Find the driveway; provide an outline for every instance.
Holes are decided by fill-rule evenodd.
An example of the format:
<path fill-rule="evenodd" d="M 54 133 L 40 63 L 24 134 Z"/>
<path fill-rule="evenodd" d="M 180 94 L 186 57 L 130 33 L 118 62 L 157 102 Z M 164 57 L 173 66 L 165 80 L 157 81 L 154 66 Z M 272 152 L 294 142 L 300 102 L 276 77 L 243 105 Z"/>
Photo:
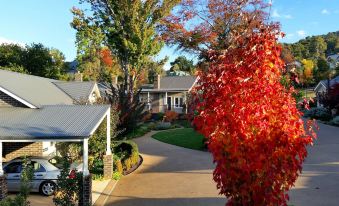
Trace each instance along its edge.
<path fill-rule="evenodd" d="M 212 163 L 212 158 L 208 152 L 196 151 L 175 146 L 160 142 L 151 138 L 153 132 L 141 138 L 135 139 L 139 147 L 140 152 L 144 160 L 143 164 L 133 173 L 122 178 L 118 183 L 115 189 L 107 201 L 106 205 L 119 206 L 200 206 L 220 206 L 225 205 L 226 200 L 223 196 L 219 196 L 215 184 L 212 179 L 212 172 L 214 167 Z"/>
<path fill-rule="evenodd" d="M 303 170 L 302 174 L 298 179 L 294 188 L 290 192 L 290 204 L 297 206 L 339 206 L 339 127 L 335 127 L 323 124 L 319 124 L 320 129 L 318 133 L 318 138 L 315 142 L 314 146 L 308 149 L 309 153 L 307 158 L 303 165 Z"/>
<path fill-rule="evenodd" d="M 203 206 L 225 206 L 226 198 L 219 196 L 212 178 L 212 171 L 214 167 L 212 163 L 212 159 L 209 153 L 187 149 L 163 143 L 149 137 L 155 133 L 151 133 L 144 137 L 134 140 L 138 143 L 140 151 L 145 161 L 140 168 L 132 174 L 122 178 L 109 198 L 106 205 L 123 206 L 132 206 L 136 205 L 141 206 Z M 314 146 L 308 148 L 309 154 L 303 166 L 303 172 L 297 181 L 295 187 L 291 189 L 289 205 L 300 206 L 339 206 L 339 128 L 321 124 L 319 124 L 320 128 L 317 139 Z"/>

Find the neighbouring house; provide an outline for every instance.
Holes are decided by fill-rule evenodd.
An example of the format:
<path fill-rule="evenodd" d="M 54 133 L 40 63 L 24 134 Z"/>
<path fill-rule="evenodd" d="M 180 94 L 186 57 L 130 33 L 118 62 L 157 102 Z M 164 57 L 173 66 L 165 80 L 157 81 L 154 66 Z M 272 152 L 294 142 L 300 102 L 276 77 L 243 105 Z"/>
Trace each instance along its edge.
<path fill-rule="evenodd" d="M 187 103 L 189 94 L 196 84 L 198 79 L 196 76 L 168 76 L 162 77 L 159 75 L 157 75 L 154 80 L 154 84 L 143 85 L 141 89 L 140 96 L 140 101 L 146 103 L 146 110 L 156 113 L 170 111 L 174 111 L 180 114 L 188 112 Z"/>
<path fill-rule="evenodd" d="M 331 87 L 335 85 L 335 84 L 339 84 L 339 76 L 336 77 L 330 80 L 321 80 L 317 85 L 314 90 L 315 93 L 317 97 L 317 107 L 324 107 L 322 106 L 324 105 L 320 104 L 319 99 L 318 97 L 323 94 L 326 93 L 327 93 L 329 87 Z"/>
<path fill-rule="evenodd" d="M 29 125 L 34 128 L 34 123 L 44 122 L 51 127 L 51 132 L 56 136 L 58 135 L 56 129 L 58 125 L 53 126 L 53 123 L 61 123 L 60 118 L 70 118 L 66 115 L 72 114 L 79 118 L 80 124 L 87 115 L 82 116 L 81 112 L 85 112 L 84 108 L 80 104 L 93 104 L 100 96 L 98 85 L 94 82 L 84 82 L 80 81 L 68 82 L 45 78 L 3 70 L 0 70 L 0 112 L 1 116 L 8 118 L 7 127 L 11 128 L 11 124 L 13 124 L 13 132 L 15 131 L 14 127 L 18 126 L 22 127 Z M 8 161 L 16 157 L 24 155 L 47 156 L 55 154 L 56 150 L 54 141 L 42 141 L 34 143 L 26 142 L 3 142 L 3 153 L 4 161 Z M 4 122 L 0 127 L 0 131 L 4 129 Z M 70 129 L 74 123 L 69 122 Z M 94 113 L 97 108 L 90 109 Z M 26 133 L 31 131 L 22 131 Z"/>
<path fill-rule="evenodd" d="M 332 54 L 334 55 L 330 55 L 327 57 L 327 61 L 329 65 L 330 69 L 336 69 L 334 68 L 339 67 L 339 54 Z"/>

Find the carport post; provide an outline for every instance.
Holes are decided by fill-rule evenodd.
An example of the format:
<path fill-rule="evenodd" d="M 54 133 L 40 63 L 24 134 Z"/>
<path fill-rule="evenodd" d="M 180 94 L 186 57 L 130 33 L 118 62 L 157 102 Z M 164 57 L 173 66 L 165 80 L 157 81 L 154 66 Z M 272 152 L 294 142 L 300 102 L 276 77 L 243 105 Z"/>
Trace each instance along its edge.
<path fill-rule="evenodd" d="M 84 177 L 89 175 L 88 164 L 88 138 L 85 138 L 83 141 L 83 175 Z"/>
<path fill-rule="evenodd" d="M 83 173 L 82 190 L 82 194 L 79 198 L 79 206 L 85 206 L 92 205 L 92 179 L 88 169 L 88 138 L 84 138 L 86 139 L 83 139 Z"/>
<path fill-rule="evenodd" d="M 2 146 L 3 142 L 1 140 L 0 142 L 0 200 L 2 200 L 7 197 L 7 184 L 3 169 L 2 164 Z"/>
<path fill-rule="evenodd" d="M 107 112 L 107 121 L 106 125 L 107 129 L 106 134 L 107 135 L 106 156 L 105 154 L 103 158 L 104 164 L 104 178 L 107 179 L 111 179 L 113 174 L 113 158 L 111 148 L 111 133 L 110 122 L 111 124 L 110 117 L 110 108 Z"/>
<path fill-rule="evenodd" d="M 110 115 L 110 108 L 107 113 L 107 119 L 106 117 L 107 121 L 106 125 L 107 129 L 106 134 L 107 136 L 106 155 L 110 155 L 112 154 L 111 149 L 111 123 L 110 118 L 111 120 Z"/>

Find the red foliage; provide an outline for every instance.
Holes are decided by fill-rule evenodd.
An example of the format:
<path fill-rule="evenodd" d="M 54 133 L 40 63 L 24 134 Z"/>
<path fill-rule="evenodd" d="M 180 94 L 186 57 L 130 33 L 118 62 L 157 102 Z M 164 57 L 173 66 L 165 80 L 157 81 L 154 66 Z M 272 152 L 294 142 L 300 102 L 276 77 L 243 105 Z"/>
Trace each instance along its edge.
<path fill-rule="evenodd" d="M 167 43 L 179 45 L 179 48 L 190 50 L 200 53 L 200 57 L 206 57 L 208 49 L 212 49 L 216 50 L 225 49 L 229 46 L 234 43 L 233 36 L 244 35 L 250 32 L 257 29 L 266 18 L 269 5 L 263 0 L 209 0 L 205 1 L 197 0 L 182 0 L 181 4 L 177 9 L 173 10 L 171 14 L 162 21 L 162 37 Z"/>
<path fill-rule="evenodd" d="M 165 117 L 165 121 L 168 122 L 174 122 L 172 121 L 177 120 L 179 115 L 177 115 L 179 114 L 173 111 L 166 111 L 164 117 Z"/>
<path fill-rule="evenodd" d="M 103 62 L 105 66 L 112 67 L 113 63 L 113 59 L 111 53 L 111 51 L 107 48 L 103 48 L 100 52 L 102 62 Z"/>
<path fill-rule="evenodd" d="M 312 144 L 315 134 L 310 124 L 306 131 L 293 96 L 293 88 L 287 89 L 280 83 L 281 77 L 281 71 L 284 65 L 280 57 L 281 48 L 277 43 L 278 32 L 270 26 L 263 26 L 259 30 L 237 39 L 239 47 L 228 48 L 222 56 L 212 56 L 213 61 L 210 66 L 208 72 L 200 74 L 200 82 L 196 92 L 195 117 L 193 122 L 198 130 L 208 139 L 208 147 L 213 156 L 216 167 L 213 174 L 220 192 L 229 198 L 227 206 L 242 205 L 240 206 L 286 205 L 288 198 L 287 192 L 293 185 L 302 169 L 302 163 L 307 155 L 306 145 Z"/>

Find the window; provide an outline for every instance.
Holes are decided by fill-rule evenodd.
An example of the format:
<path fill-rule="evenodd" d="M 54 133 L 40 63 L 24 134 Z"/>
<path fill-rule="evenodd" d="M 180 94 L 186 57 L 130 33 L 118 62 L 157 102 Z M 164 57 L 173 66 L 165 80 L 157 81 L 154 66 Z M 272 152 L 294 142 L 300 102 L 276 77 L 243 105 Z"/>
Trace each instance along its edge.
<path fill-rule="evenodd" d="M 46 172 L 45 168 L 39 163 L 34 161 L 32 161 L 31 164 L 34 170 L 34 172 Z"/>
<path fill-rule="evenodd" d="M 174 105 L 176 108 L 180 108 L 183 107 L 183 98 L 181 97 L 175 97 Z"/>
<path fill-rule="evenodd" d="M 5 173 L 20 173 L 22 169 L 22 163 L 20 162 L 14 162 L 10 164 L 4 168 Z"/>

